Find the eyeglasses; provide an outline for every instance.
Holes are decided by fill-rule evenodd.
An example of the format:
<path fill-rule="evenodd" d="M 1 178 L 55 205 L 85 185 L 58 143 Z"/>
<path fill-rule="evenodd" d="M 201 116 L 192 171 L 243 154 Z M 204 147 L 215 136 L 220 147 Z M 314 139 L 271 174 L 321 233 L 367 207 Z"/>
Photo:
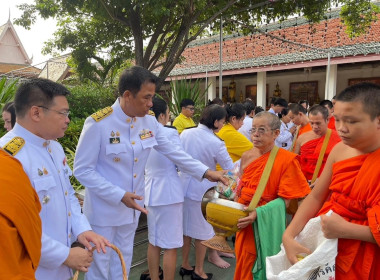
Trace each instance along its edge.
<path fill-rule="evenodd" d="M 186 108 L 190 110 L 190 111 L 194 111 L 195 109 L 195 107 L 184 107 Z"/>
<path fill-rule="evenodd" d="M 43 108 L 47 110 L 55 112 L 66 117 L 69 117 L 70 113 L 70 111 L 61 112 L 53 109 L 48 108 L 44 106 L 37 106 L 37 107 Z"/>
<path fill-rule="evenodd" d="M 258 128 L 253 127 L 253 128 L 248 131 L 252 134 L 256 134 L 254 133 L 258 132 L 258 134 L 262 135 L 268 132 L 269 131 L 273 131 L 273 129 L 270 129 L 268 130 L 262 127 Z"/>

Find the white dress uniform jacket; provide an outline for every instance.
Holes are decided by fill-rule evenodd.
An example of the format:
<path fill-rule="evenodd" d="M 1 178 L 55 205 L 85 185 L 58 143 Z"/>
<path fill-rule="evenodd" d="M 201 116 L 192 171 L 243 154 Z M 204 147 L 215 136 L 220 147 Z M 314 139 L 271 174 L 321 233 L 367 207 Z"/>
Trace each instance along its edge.
<path fill-rule="evenodd" d="M 252 126 L 253 118 L 246 116 L 244 120 L 243 119 L 243 124 L 241 128 L 238 131 L 243 134 L 243 135 L 247 137 L 248 140 L 252 142 L 251 135 L 250 136 L 250 131 L 252 128 Z"/>
<path fill-rule="evenodd" d="M 204 125 L 199 124 L 197 128 L 188 129 L 183 131 L 180 136 L 183 148 L 189 155 L 207 165 L 211 169 L 215 170 L 217 162 L 221 165 L 222 169 L 229 170 L 233 169 L 233 163 L 226 149 L 224 141 L 215 135 L 213 131 Z M 205 180 L 199 182 L 189 175 L 181 172 L 181 178 L 184 189 L 185 197 L 195 201 L 201 201 L 204 194 L 208 189 L 215 185 L 215 183 Z"/>
<path fill-rule="evenodd" d="M 146 163 L 151 149 L 154 148 L 174 162 L 179 168 L 200 180 L 208 168 L 198 161 L 192 158 L 177 146 L 173 146 L 163 132 L 163 128 L 154 117 L 149 115 L 132 118 L 126 115 L 121 108 L 118 99 L 112 106 L 113 112 L 108 116 L 97 122 L 91 116 L 86 119 L 78 144 L 74 166 L 74 173 L 77 179 L 86 187 L 84 205 L 84 212 L 91 224 L 99 226 L 118 226 L 137 222 L 139 215 L 133 212 L 137 211 L 127 207 L 120 201 L 126 192 L 134 192 L 138 195 L 144 196 L 145 192 L 144 172 Z M 144 201 L 135 201 L 143 207 Z"/>
<path fill-rule="evenodd" d="M 40 262 L 35 275 L 38 280 L 68 280 L 72 275 L 71 269 L 62 264 L 68 257 L 71 244 L 71 240 L 75 239 L 80 234 L 85 231 L 92 230 L 85 216 L 81 213 L 81 209 L 69 180 L 69 177 L 72 173 L 67 163 L 65 155 L 61 146 L 57 141 L 47 141 L 37 136 L 16 123 L 15 127 L 3 137 L 0 140 L 0 145 L 3 146 L 15 137 L 20 137 L 24 139 L 26 144 L 14 156 L 20 161 L 32 184 L 38 194 L 42 208 L 40 215 L 42 222 L 42 252 Z"/>
<path fill-rule="evenodd" d="M 289 130 L 294 125 L 291 121 L 287 124 L 285 124 L 282 120 L 281 122 L 280 133 L 278 137 L 277 137 L 275 141 L 275 145 L 286 150 L 289 150 L 291 147 L 293 140 L 293 136 Z"/>
<path fill-rule="evenodd" d="M 145 206 L 157 206 L 166 205 L 183 202 L 184 200 L 184 195 L 183 190 L 175 164 L 156 150 L 152 150 L 148 158 L 145 170 Z M 171 142 L 170 147 L 176 146 L 183 150 L 178 132 L 175 127 L 171 128 L 165 127 L 160 124 L 163 133 Z"/>

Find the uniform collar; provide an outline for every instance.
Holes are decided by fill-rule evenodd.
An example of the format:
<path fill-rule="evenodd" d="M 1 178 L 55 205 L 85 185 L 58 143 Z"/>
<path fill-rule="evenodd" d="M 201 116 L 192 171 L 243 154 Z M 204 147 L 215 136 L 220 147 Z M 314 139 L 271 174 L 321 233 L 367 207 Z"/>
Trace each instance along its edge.
<path fill-rule="evenodd" d="M 126 120 L 127 123 L 131 123 L 136 121 L 138 119 L 135 117 L 131 117 L 126 114 L 125 113 L 122 109 L 120 105 L 120 98 L 117 98 L 117 99 L 113 105 L 112 106 L 114 115 L 115 113 L 118 119 Z"/>
<path fill-rule="evenodd" d="M 16 136 L 20 136 L 21 137 L 27 142 L 37 146 L 43 148 L 47 147 L 50 143 L 50 140 L 47 140 L 40 137 L 34 134 L 25 128 L 20 125 L 21 124 L 16 123 L 12 131 Z"/>

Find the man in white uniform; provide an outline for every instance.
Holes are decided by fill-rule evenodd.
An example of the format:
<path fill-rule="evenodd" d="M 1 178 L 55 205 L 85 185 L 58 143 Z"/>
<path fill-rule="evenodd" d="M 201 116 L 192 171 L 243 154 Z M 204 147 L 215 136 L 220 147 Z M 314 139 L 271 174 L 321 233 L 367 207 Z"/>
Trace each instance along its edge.
<path fill-rule="evenodd" d="M 250 135 L 250 131 L 252 127 L 252 124 L 253 118 L 255 114 L 255 106 L 253 102 L 251 101 L 245 101 L 243 104 L 245 108 L 246 112 L 246 115 L 242 125 L 239 129 L 238 131 L 243 134 L 246 138 L 252 142 Z"/>
<path fill-rule="evenodd" d="M 105 252 L 105 243 L 109 244 L 104 238 L 93 232 L 86 218 L 81 212 L 80 206 L 68 178 L 72 173 L 67 163 L 65 155 L 61 146 L 55 139 L 63 137 L 69 123 L 69 108 L 66 96 L 70 93 L 65 87 L 45 79 L 32 79 L 21 85 L 18 90 L 15 97 L 15 103 L 17 122 L 14 128 L 0 139 L 0 145 L 22 163 L 23 167 L 39 197 L 42 208 L 40 215 L 42 222 L 42 246 L 41 259 L 36 274 L 37 280 L 68 280 L 72 275 L 72 269 L 86 272 L 92 261 L 92 252 L 79 247 L 70 248 L 72 241 L 76 239 L 90 250 L 92 247 L 89 242 L 93 242 L 100 252 L 100 247 Z"/>
<path fill-rule="evenodd" d="M 119 82 L 119 92 L 120 96 L 113 105 L 94 114 L 86 120 L 78 145 L 74 166 L 74 173 L 77 178 L 86 188 L 84 204 L 84 212 L 95 232 L 103 235 L 119 248 L 122 252 L 129 272 L 132 258 L 134 236 L 138 223 L 140 212 L 147 213 L 143 206 L 142 197 L 144 193 L 144 169 L 150 150 L 154 148 L 172 160 L 182 171 L 187 172 L 199 180 L 206 178 L 213 181 L 220 180 L 227 182 L 223 176 L 224 172 L 213 171 L 198 161 L 193 159 L 177 147 L 173 147 L 162 131 L 162 127 L 153 116 L 147 115 L 152 105 L 152 99 L 155 94 L 157 77 L 147 70 L 141 67 L 136 66 L 126 70 L 121 74 Z M 87 279 L 110 279 L 117 280 L 122 279 L 122 272 L 118 255 L 109 253 L 105 255 L 94 254 L 94 263 L 86 275 Z"/>

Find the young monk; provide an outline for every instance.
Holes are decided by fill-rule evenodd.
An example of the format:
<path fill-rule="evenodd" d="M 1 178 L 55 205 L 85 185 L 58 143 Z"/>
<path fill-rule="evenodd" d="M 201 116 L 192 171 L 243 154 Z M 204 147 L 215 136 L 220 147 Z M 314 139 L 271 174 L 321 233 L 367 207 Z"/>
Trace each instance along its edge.
<path fill-rule="evenodd" d="M 320 105 L 315 105 L 310 109 L 309 114 L 309 122 L 312 128 L 312 130 L 301 135 L 298 139 L 295 146 L 295 153 L 299 154 L 298 159 L 300 163 L 302 171 L 308 181 L 312 180 L 317 163 L 320 153 L 322 147 L 328 130 L 328 118 L 329 114 L 327 109 Z M 324 167 L 329 154 L 334 146 L 341 141 L 340 137 L 335 130 L 331 130 L 331 134 L 323 157 L 322 164 L 319 171 L 317 175 L 320 175 Z"/>
<path fill-rule="evenodd" d="M 326 165 L 313 190 L 301 205 L 293 220 L 283 235 L 283 243 L 288 257 L 291 263 L 297 262 L 296 253 L 311 253 L 308 249 L 300 245 L 294 239 L 310 219 L 316 216 L 321 216 L 322 230 L 326 238 L 338 238 L 338 251 L 335 270 L 337 280 L 343 279 L 348 280 L 361 279 L 370 280 L 379 279 L 380 269 L 380 158 L 380 86 L 368 83 L 362 83 L 347 88 L 337 96 L 334 114 L 336 121 L 336 128 L 342 140 L 333 149 L 327 161 Z M 335 212 L 329 217 L 324 215 L 331 209 Z"/>
<path fill-rule="evenodd" d="M 307 132 L 312 130 L 309 121 L 306 108 L 299 104 L 294 103 L 289 105 L 289 111 L 288 115 L 290 119 L 297 127 L 297 129 L 294 135 L 293 143 L 290 150 L 294 151 L 296 141 L 300 135 Z"/>
<path fill-rule="evenodd" d="M 275 145 L 275 140 L 280 132 L 281 122 L 277 116 L 268 112 L 261 112 L 254 116 L 251 133 L 251 137 L 254 145 L 252 149 L 244 153 L 241 160 L 241 169 L 242 175 L 238 191 L 238 202 L 248 206 L 256 190 L 265 166 L 268 160 L 271 151 Z M 284 199 L 286 204 L 292 199 L 305 197 L 310 191 L 310 189 L 305 178 L 302 173 L 295 154 L 283 149 L 279 149 L 267 184 L 259 202 L 258 206 L 262 206 L 273 200 L 280 197 Z M 235 251 L 237 260 L 234 279 L 239 280 L 248 280 L 253 279 L 252 270 L 256 257 L 255 239 L 252 224 L 257 219 L 256 211 L 252 211 L 248 216 L 239 220 L 237 225 L 241 230 L 236 234 Z"/>

